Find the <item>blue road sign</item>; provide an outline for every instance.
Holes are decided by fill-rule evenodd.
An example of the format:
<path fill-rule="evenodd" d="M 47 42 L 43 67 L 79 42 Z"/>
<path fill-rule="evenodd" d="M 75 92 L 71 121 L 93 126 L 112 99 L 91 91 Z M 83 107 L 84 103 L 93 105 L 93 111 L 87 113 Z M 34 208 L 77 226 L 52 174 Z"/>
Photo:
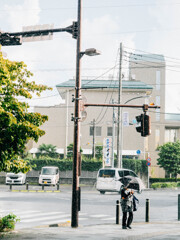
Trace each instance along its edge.
<path fill-rule="evenodd" d="M 141 150 L 137 150 L 136 152 L 138 155 L 141 154 Z"/>
<path fill-rule="evenodd" d="M 151 162 L 147 162 L 146 164 L 148 167 L 151 166 Z"/>

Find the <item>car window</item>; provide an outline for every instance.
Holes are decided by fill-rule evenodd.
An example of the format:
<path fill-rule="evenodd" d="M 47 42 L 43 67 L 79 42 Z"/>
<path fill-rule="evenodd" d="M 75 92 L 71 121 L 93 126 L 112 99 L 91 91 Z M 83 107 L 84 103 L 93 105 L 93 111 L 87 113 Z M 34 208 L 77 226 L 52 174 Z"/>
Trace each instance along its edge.
<path fill-rule="evenodd" d="M 124 170 L 124 176 L 126 176 L 130 175 L 130 174 L 128 170 Z"/>
<path fill-rule="evenodd" d="M 123 177 L 123 171 L 118 171 L 119 177 Z"/>
<path fill-rule="evenodd" d="M 115 170 L 105 169 L 103 169 L 99 171 L 99 177 L 110 178 L 115 177 Z"/>
<path fill-rule="evenodd" d="M 129 170 L 130 176 L 137 177 L 137 176 L 134 172 L 130 171 Z"/>

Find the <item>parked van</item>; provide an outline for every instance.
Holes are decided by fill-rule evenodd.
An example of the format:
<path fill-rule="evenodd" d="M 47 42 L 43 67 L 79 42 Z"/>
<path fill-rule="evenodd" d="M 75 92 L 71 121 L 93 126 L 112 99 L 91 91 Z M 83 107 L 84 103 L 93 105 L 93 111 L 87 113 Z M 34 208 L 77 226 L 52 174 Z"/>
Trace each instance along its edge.
<path fill-rule="evenodd" d="M 59 169 L 58 167 L 50 166 L 44 166 L 46 167 L 42 167 L 41 172 L 39 178 L 39 184 L 42 185 L 56 185 L 59 181 Z"/>
<path fill-rule="evenodd" d="M 104 194 L 106 192 L 118 192 L 120 193 L 123 186 L 126 185 L 125 182 L 130 182 L 129 188 L 131 188 L 140 192 L 144 189 L 145 189 L 145 187 L 142 181 L 133 171 L 128 169 L 112 168 L 103 168 L 98 171 L 97 178 L 96 189 L 102 194 Z"/>
<path fill-rule="evenodd" d="M 17 173 L 17 174 L 10 172 L 11 173 L 7 173 L 6 176 L 6 184 L 25 184 L 26 182 L 26 174 L 25 174 L 21 172 Z"/>

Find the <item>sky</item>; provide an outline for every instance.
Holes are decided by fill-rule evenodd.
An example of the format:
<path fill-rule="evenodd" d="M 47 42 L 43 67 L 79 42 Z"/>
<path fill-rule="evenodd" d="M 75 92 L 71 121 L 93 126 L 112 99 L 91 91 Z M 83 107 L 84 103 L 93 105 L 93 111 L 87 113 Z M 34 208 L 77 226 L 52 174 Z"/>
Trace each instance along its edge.
<path fill-rule="evenodd" d="M 119 46 L 122 41 L 124 53 L 129 54 L 133 52 L 142 53 L 164 54 L 166 61 L 166 112 L 175 113 L 180 113 L 180 43 L 180 0 L 82 0 L 82 42 L 81 49 L 82 51 L 88 48 L 95 48 L 101 51 L 102 55 L 94 57 L 83 56 L 81 66 L 81 77 L 92 79 L 106 79 L 118 76 Z M 30 106 L 39 105 L 58 105 L 61 101 L 55 86 L 60 83 L 66 81 L 75 77 L 76 55 L 76 40 L 68 33 L 62 32 L 53 34 L 53 40 L 30 42 L 17 46 L 2 47 L 2 51 L 6 53 L 8 59 L 18 61 L 24 61 L 27 65 L 29 70 L 34 73 L 33 79 L 38 83 L 44 84 L 53 87 L 53 91 L 49 91 L 45 93 L 39 98 L 35 97 L 29 102 Z M 63 28 L 72 24 L 77 18 L 77 0 L 0 0 L 1 5 L 0 14 L 0 29 L 4 32 L 11 32 L 22 31 L 23 26 L 28 26 L 48 24 L 53 24 L 55 28 Z M 123 67 L 125 73 L 128 63 L 126 57 Z"/>

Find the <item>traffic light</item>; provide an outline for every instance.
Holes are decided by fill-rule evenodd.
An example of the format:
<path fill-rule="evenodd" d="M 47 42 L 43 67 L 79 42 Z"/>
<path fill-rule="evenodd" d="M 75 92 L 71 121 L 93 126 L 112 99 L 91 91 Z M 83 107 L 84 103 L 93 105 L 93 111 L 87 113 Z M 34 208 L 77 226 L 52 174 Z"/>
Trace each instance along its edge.
<path fill-rule="evenodd" d="M 136 127 L 136 131 L 141 133 L 141 136 L 145 137 L 149 135 L 150 135 L 151 131 L 150 126 L 150 116 L 149 116 L 145 114 L 140 114 L 142 115 L 136 116 L 137 123 L 141 125 Z"/>
<path fill-rule="evenodd" d="M 78 22 L 73 22 L 72 29 L 72 37 L 76 39 L 77 39 L 78 35 Z"/>
<path fill-rule="evenodd" d="M 151 134 L 150 118 L 150 116 L 149 115 L 145 115 L 144 113 L 144 135 L 142 136 L 147 136 Z"/>
<path fill-rule="evenodd" d="M 141 137 L 142 136 L 143 128 L 143 121 L 144 123 L 143 118 L 143 114 L 142 114 L 138 116 L 136 116 L 136 119 L 139 126 L 136 127 L 136 131 L 141 133 Z"/>

